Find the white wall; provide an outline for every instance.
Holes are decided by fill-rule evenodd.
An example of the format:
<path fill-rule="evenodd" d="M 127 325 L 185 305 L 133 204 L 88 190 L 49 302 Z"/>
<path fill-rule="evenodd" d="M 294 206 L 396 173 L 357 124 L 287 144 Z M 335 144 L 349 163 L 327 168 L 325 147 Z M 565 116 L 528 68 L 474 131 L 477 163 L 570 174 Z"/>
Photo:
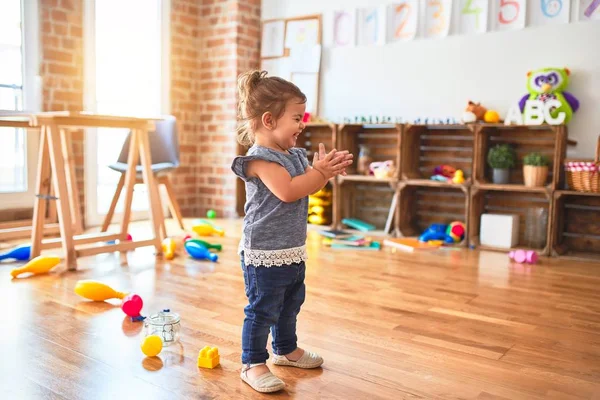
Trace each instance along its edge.
<path fill-rule="evenodd" d="M 323 13 L 323 57 L 321 69 L 320 115 L 334 121 L 346 116 L 363 115 L 381 115 L 400 116 L 410 120 L 420 117 L 460 117 L 468 100 L 479 101 L 486 107 L 496 109 L 504 116 L 511 105 L 526 94 L 526 74 L 528 70 L 553 66 L 571 69 L 571 81 L 567 90 L 580 100 L 581 106 L 569 126 L 569 136 L 579 142 L 578 147 L 569 149 L 568 157 L 593 157 L 596 141 L 600 131 L 600 22 L 575 23 L 541 27 L 527 27 L 522 31 L 502 33 L 493 32 L 477 36 L 459 36 L 453 33 L 445 39 L 433 40 L 417 39 L 411 42 L 390 44 L 378 47 L 331 48 L 333 10 L 390 4 L 393 0 L 262 0 L 262 19 L 269 19 Z M 455 0 L 455 11 L 459 3 Z"/>

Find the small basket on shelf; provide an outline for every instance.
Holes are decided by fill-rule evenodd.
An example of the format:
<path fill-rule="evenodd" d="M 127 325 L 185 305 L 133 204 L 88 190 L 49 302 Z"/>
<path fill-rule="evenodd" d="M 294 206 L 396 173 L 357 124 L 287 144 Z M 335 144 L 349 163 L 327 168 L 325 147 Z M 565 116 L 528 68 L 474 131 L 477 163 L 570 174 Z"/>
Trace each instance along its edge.
<path fill-rule="evenodd" d="M 599 137 L 594 161 L 585 161 L 565 160 L 565 170 L 567 182 L 571 190 L 582 192 L 600 193 L 600 137 Z"/>

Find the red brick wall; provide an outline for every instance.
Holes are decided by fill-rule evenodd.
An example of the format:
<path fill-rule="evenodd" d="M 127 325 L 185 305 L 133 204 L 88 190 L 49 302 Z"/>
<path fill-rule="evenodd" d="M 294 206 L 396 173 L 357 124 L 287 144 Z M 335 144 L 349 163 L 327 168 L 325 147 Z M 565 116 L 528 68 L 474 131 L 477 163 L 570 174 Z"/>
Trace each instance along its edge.
<path fill-rule="evenodd" d="M 64 110 L 77 111 L 83 111 L 83 0 L 40 0 L 41 55 L 42 99 L 43 111 L 60 111 Z M 72 133 L 72 140 L 76 177 L 82 210 L 82 214 L 85 215 L 84 186 L 84 142 L 83 131 L 79 130 Z"/>
<path fill-rule="evenodd" d="M 201 139 L 198 181 L 200 214 L 211 208 L 215 209 L 219 215 L 226 217 L 236 216 L 236 189 L 237 181 L 230 168 L 232 159 L 238 154 L 235 131 L 237 126 L 236 115 L 237 75 L 248 68 L 257 68 L 259 64 L 260 12 L 260 0 L 203 0 L 201 10 L 203 24 L 200 32 L 202 51 L 200 77 L 202 95 L 200 135 Z"/>

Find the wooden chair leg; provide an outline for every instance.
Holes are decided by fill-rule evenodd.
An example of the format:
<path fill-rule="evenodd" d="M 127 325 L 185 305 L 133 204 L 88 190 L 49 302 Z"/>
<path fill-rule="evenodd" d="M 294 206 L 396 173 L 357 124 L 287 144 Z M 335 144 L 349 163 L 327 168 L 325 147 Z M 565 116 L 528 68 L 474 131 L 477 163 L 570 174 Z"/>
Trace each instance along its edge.
<path fill-rule="evenodd" d="M 110 206 L 102 226 L 101 232 L 106 232 L 113 218 L 116 207 L 118 201 L 124 185 L 125 178 L 125 174 L 123 173 L 120 178 L 118 182 L 117 187 Z"/>
<path fill-rule="evenodd" d="M 184 230 L 183 217 L 179 205 L 177 201 L 173 187 L 168 176 L 164 176 L 160 178 L 160 183 L 164 184 L 165 188 L 166 188 L 169 200 L 169 206 L 172 216 L 177 219 L 178 222 L 181 229 Z"/>

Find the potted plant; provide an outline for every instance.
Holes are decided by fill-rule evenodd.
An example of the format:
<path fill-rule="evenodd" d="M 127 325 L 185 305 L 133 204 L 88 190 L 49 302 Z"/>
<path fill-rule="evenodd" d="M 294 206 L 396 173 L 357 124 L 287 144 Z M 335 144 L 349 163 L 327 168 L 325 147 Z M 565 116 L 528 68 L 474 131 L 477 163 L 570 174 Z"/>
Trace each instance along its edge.
<path fill-rule="evenodd" d="M 536 152 L 534 152 L 526 155 L 523 160 L 523 174 L 525 186 L 532 187 L 544 186 L 547 180 L 548 172 L 549 160 L 546 156 Z"/>
<path fill-rule="evenodd" d="M 489 150 L 487 157 L 488 164 L 493 170 L 492 182 L 498 184 L 504 184 L 509 183 L 510 169 L 515 166 L 516 154 L 513 148 L 507 144 L 499 144 Z"/>

